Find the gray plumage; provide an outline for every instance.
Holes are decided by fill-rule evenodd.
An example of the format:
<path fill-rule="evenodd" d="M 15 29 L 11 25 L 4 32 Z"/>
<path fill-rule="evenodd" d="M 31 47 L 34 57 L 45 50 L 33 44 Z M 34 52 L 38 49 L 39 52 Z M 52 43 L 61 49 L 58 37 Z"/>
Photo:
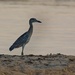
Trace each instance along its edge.
<path fill-rule="evenodd" d="M 25 46 L 29 41 L 33 32 L 33 24 L 32 23 L 36 22 L 41 23 L 41 21 L 34 19 L 36 18 L 32 18 L 29 20 L 29 24 L 30 26 L 28 30 L 28 31 L 21 35 L 13 44 L 9 49 L 11 51 L 15 48 L 23 47 L 22 48 L 21 56 L 22 55 L 24 55 L 23 50 L 24 52 L 24 48 Z"/>

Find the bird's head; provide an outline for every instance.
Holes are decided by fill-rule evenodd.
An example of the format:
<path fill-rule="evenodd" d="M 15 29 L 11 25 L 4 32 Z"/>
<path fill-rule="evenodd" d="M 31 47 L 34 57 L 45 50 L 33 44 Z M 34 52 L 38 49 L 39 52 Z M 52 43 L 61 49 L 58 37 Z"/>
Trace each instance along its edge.
<path fill-rule="evenodd" d="M 38 22 L 39 23 L 43 23 L 35 18 L 32 18 L 28 21 L 31 23 Z"/>

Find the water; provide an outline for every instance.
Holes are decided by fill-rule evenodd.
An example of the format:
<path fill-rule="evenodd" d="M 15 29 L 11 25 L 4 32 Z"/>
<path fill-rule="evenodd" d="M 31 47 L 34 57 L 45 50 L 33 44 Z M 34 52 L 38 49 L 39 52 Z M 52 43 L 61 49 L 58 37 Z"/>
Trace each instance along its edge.
<path fill-rule="evenodd" d="M 9 50 L 9 48 L 18 37 L 22 34 L 27 31 L 29 27 L 29 23 L 28 22 L 31 17 L 34 17 L 43 22 L 41 24 L 35 23 L 34 25 L 34 29 L 33 34 L 30 41 L 25 47 L 24 53 L 27 54 L 43 54 L 43 55 L 51 53 L 61 53 L 69 55 L 75 55 L 75 9 L 74 7 L 60 6 L 51 6 L 47 5 L 49 6 L 41 5 L 32 5 L 16 4 L 12 4 L 0 3 L 0 54 L 16 54 L 20 55 L 21 51 L 21 48 L 14 49 L 11 53 Z"/>

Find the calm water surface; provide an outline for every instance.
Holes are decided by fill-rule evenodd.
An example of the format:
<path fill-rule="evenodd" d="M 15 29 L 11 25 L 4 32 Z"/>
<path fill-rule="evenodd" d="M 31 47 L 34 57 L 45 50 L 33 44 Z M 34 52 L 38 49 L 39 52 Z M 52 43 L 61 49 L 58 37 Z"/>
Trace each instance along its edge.
<path fill-rule="evenodd" d="M 43 22 L 41 24 L 35 23 L 34 25 L 34 29 L 33 34 L 29 43 L 26 45 L 24 53 L 27 54 L 42 54 L 57 53 L 61 53 L 71 55 L 75 55 L 75 9 L 74 7 L 58 6 L 51 6 L 35 5 L 28 5 L 16 4 L 18 5 L 11 4 L 13 5 L 5 4 L 1 4 L 0 2 L 0 54 L 19 54 L 19 56 L 21 52 L 21 48 L 14 49 L 11 53 L 9 50 L 9 48 L 16 39 L 22 34 L 27 31 L 29 27 L 29 23 L 28 22 L 31 17 L 34 17 L 38 19 Z"/>

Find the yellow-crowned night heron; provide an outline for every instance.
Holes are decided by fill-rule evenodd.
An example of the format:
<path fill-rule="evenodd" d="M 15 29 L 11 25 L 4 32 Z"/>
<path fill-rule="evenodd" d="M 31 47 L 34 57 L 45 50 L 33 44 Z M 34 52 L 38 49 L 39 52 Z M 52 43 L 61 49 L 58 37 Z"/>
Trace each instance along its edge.
<path fill-rule="evenodd" d="M 24 53 L 23 53 L 25 45 L 29 42 L 30 39 L 33 32 L 33 27 L 32 23 L 36 22 L 40 23 L 42 22 L 34 18 L 31 18 L 29 21 L 29 26 L 30 24 L 29 30 L 20 36 L 13 44 L 9 49 L 11 51 L 15 48 L 23 47 L 22 48 L 21 56 L 22 55 L 24 55 Z"/>

